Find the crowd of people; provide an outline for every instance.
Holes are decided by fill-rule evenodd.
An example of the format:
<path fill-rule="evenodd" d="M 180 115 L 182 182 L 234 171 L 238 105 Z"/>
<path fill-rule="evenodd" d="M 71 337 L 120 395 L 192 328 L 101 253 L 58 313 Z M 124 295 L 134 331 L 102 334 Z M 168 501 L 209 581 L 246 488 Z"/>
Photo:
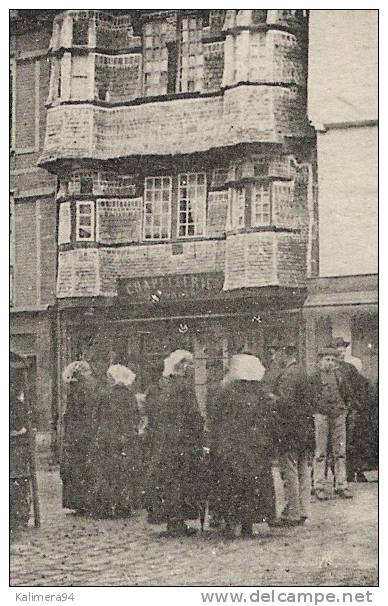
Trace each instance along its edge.
<path fill-rule="evenodd" d="M 366 479 L 362 472 L 377 468 L 377 403 L 371 386 L 354 365 L 344 359 L 348 344 L 341 338 L 329 347 L 319 350 L 315 373 L 308 377 L 297 359 L 297 348 L 294 343 L 272 342 L 272 361 L 267 370 L 253 352 L 243 351 L 232 356 L 228 370 L 221 384 L 208 390 L 206 420 L 201 413 L 195 394 L 193 354 L 184 350 L 175 350 L 164 361 L 163 368 L 150 368 L 148 388 L 142 394 L 138 388 L 136 374 L 126 367 L 118 364 L 109 367 L 105 377 L 97 376 L 85 360 L 72 362 L 63 372 L 63 380 L 68 386 L 67 404 L 63 420 L 63 434 L 60 472 L 63 484 L 63 506 L 80 514 L 102 517 L 130 516 L 133 511 L 145 507 L 150 524 L 165 524 L 167 536 L 184 536 L 196 532 L 187 521 L 200 519 L 202 525 L 207 510 L 210 525 L 231 536 L 252 536 L 253 524 L 265 522 L 274 527 L 302 526 L 309 516 L 312 492 L 319 501 L 334 498 L 352 499 L 349 481 Z M 275 493 L 273 466 L 277 460 L 284 485 L 285 506 L 279 516 Z"/>

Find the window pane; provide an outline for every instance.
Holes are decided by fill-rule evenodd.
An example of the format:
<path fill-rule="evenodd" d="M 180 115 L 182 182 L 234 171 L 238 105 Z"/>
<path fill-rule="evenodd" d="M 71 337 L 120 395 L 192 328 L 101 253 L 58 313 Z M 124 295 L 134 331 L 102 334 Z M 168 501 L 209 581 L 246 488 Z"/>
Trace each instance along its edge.
<path fill-rule="evenodd" d="M 144 238 L 156 240 L 161 239 L 168 239 L 169 235 L 171 206 L 171 198 L 170 191 L 171 177 L 149 177 L 145 179 L 145 186 L 146 190 L 145 197 L 145 209 L 144 232 Z"/>
<path fill-rule="evenodd" d="M 88 204 L 79 204 L 78 209 L 79 207 L 79 214 L 90 214 L 91 212 L 91 206 L 88 202 Z"/>
<path fill-rule="evenodd" d="M 88 216 L 81 216 L 79 221 L 82 226 L 86 226 L 90 227 L 92 223 L 91 222 L 91 217 L 90 215 Z"/>
<path fill-rule="evenodd" d="M 78 235 L 79 239 L 91 239 L 91 231 L 80 227 L 78 231 Z"/>

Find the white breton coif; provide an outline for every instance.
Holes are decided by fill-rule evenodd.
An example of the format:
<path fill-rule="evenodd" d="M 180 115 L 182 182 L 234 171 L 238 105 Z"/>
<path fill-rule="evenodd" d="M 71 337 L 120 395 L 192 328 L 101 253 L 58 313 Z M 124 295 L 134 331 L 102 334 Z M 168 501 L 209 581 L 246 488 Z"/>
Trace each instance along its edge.
<path fill-rule="evenodd" d="M 163 377 L 167 377 L 171 376 L 175 374 L 177 365 L 186 359 L 188 363 L 193 363 L 193 355 L 189 351 L 185 350 L 176 350 L 170 354 L 164 361 L 164 366 Z"/>
<path fill-rule="evenodd" d="M 236 354 L 232 356 L 229 370 L 223 381 L 224 385 L 232 381 L 236 380 L 255 381 L 260 382 L 263 378 L 265 373 L 265 369 L 260 360 L 255 356 L 249 354 L 245 354 Z"/>
<path fill-rule="evenodd" d="M 122 385 L 126 387 L 130 386 L 134 381 L 136 377 L 135 373 L 125 366 L 118 364 L 109 366 L 107 373 L 107 376 L 111 378 L 116 385 Z"/>
<path fill-rule="evenodd" d="M 91 369 L 88 363 L 84 360 L 75 360 L 66 366 L 62 373 L 62 378 L 64 383 L 68 384 L 76 380 L 78 375 L 87 375 L 91 373 Z"/>

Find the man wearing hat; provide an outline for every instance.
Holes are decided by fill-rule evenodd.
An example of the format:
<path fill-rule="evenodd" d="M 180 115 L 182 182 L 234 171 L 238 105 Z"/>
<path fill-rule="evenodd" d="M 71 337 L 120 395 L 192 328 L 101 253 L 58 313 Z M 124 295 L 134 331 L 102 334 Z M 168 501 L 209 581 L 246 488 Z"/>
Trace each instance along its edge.
<path fill-rule="evenodd" d="M 367 430 L 369 423 L 369 415 L 373 414 L 371 407 L 373 400 L 371 393 L 371 387 L 367 379 L 361 374 L 362 368 L 362 363 L 360 359 L 352 356 L 348 346 L 351 344 L 342 337 L 335 337 L 332 341 L 331 346 L 337 350 L 338 360 L 338 366 L 344 381 L 348 384 L 351 391 L 350 407 L 347 419 L 347 463 L 348 481 L 354 481 L 355 477 L 359 481 L 366 481 L 362 468 L 370 457 L 370 452 L 373 447 L 373 442 L 374 436 L 369 436 Z"/>
<path fill-rule="evenodd" d="M 326 475 L 329 444 L 331 444 L 335 479 L 335 492 L 339 497 L 348 499 L 353 497 L 347 486 L 346 459 L 346 421 L 351 400 L 351 394 L 348 383 L 339 369 L 337 351 L 334 347 L 320 349 L 318 353 L 318 360 L 317 369 L 311 379 L 312 399 L 314 411 L 315 433 L 316 444 L 313 469 L 314 473 L 314 491 L 317 498 L 323 501 L 331 497 L 332 487 Z"/>
<path fill-rule="evenodd" d="M 275 397 L 274 407 L 276 412 L 276 418 L 275 441 L 279 457 L 280 469 L 284 482 L 286 506 L 277 525 L 286 526 L 296 526 L 304 524 L 308 516 L 311 488 L 311 468 L 309 464 L 314 450 L 314 425 L 312 408 L 308 390 L 307 377 L 297 360 L 297 347 L 295 343 L 290 342 L 284 345 L 279 345 L 276 355 L 277 361 L 280 366 L 280 371 L 273 385 L 273 393 Z"/>
<path fill-rule="evenodd" d="M 263 380 L 263 384 L 268 390 L 273 392 L 275 387 L 276 382 L 279 376 L 283 369 L 281 359 L 282 355 L 281 352 L 282 348 L 282 344 L 278 338 L 274 338 L 267 346 L 268 353 L 267 357 L 268 361 L 265 376 Z"/>

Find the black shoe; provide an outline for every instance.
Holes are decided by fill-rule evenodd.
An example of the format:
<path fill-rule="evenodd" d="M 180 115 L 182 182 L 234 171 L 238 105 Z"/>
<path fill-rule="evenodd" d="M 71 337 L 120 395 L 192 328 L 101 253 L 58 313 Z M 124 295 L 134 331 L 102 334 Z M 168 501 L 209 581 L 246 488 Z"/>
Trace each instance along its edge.
<path fill-rule="evenodd" d="M 283 518 L 277 518 L 279 519 L 270 520 L 267 522 L 270 527 L 295 527 L 300 526 L 304 524 L 306 520 L 306 518 L 301 518 L 298 520 L 294 520 Z"/>
<path fill-rule="evenodd" d="M 179 523 L 175 524 L 168 524 L 166 532 L 162 533 L 162 536 L 175 537 L 190 536 L 195 535 L 197 531 L 193 528 L 188 526 L 184 523 Z"/>
<path fill-rule="evenodd" d="M 341 498 L 346 499 L 351 499 L 353 498 L 353 494 L 349 491 L 350 490 L 346 488 L 344 489 L 340 489 L 335 491 L 337 495 Z"/>
<path fill-rule="evenodd" d="M 315 497 L 319 500 L 329 500 L 329 495 L 322 489 L 316 489 L 314 492 Z"/>

